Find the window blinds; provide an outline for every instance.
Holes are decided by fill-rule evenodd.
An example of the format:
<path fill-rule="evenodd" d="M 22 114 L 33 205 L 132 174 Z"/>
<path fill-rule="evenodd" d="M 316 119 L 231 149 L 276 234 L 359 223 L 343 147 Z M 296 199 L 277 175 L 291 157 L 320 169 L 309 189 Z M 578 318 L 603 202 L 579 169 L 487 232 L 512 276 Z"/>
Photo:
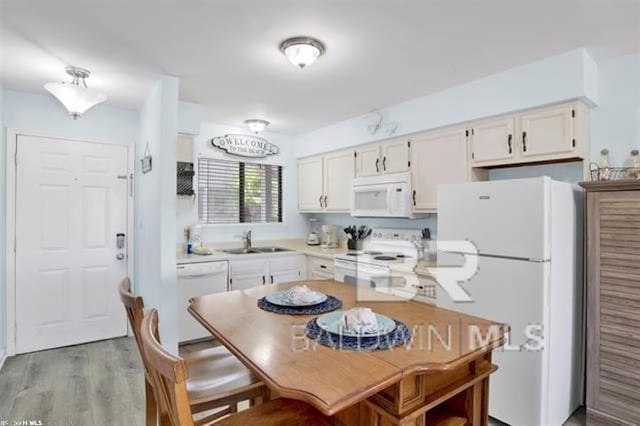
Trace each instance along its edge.
<path fill-rule="evenodd" d="M 207 224 L 259 223 L 282 222 L 282 166 L 203 158 L 198 159 L 198 199 L 199 223 Z"/>

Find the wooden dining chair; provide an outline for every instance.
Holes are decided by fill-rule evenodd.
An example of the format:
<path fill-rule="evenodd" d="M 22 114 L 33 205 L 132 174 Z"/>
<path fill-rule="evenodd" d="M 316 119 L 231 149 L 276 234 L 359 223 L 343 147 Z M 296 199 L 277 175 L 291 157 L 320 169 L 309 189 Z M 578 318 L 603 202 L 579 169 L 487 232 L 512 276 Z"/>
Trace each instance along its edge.
<path fill-rule="evenodd" d="M 215 347 L 189 353 L 184 358 L 184 363 L 189 372 L 188 377 L 184 384 L 186 391 L 188 404 L 192 413 L 198 413 L 224 407 L 213 414 L 204 418 L 203 421 L 209 421 L 237 411 L 237 403 L 248 400 L 251 406 L 269 398 L 268 388 L 253 375 L 235 356 L 222 346 Z M 142 360 L 145 371 L 145 385 L 146 413 L 147 425 L 155 426 L 162 408 L 157 404 L 158 398 L 150 373 L 150 366 L 143 349 L 141 337 L 141 328 L 144 315 L 144 303 L 142 297 L 132 294 L 130 278 L 124 278 L 119 288 L 120 298 L 125 308 Z"/>
<path fill-rule="evenodd" d="M 159 342 L 158 335 L 158 311 L 152 308 L 142 321 L 141 330 L 141 336 L 143 351 L 148 362 L 149 370 L 160 405 L 162 405 L 172 426 L 191 426 L 195 424 L 188 393 L 187 385 L 189 378 L 189 370 L 185 360 L 166 351 Z M 293 426 L 303 425 L 312 426 L 328 426 L 332 424 L 329 419 L 309 405 L 300 401 L 285 399 L 276 399 L 234 414 L 215 423 L 215 425 L 235 426 L 254 425 Z"/>

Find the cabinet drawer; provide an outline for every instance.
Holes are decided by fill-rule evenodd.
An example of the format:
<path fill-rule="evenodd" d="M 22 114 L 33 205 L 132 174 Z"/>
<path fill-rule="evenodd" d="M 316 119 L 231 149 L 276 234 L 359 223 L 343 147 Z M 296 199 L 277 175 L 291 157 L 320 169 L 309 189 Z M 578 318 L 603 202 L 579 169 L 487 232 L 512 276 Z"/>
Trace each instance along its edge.
<path fill-rule="evenodd" d="M 310 274 L 313 271 L 322 272 L 328 274 L 333 275 L 335 271 L 334 266 L 334 260 L 330 259 L 312 256 L 307 256 L 307 268 Z"/>
<path fill-rule="evenodd" d="M 295 270 L 300 270 L 304 269 L 304 259 L 303 255 L 285 255 L 287 256 L 282 256 L 271 258 L 269 262 L 270 266 L 270 270 L 272 273 L 280 271 Z"/>
<path fill-rule="evenodd" d="M 266 260 L 249 259 L 239 260 L 233 260 L 229 261 L 230 271 L 231 275 L 249 275 L 257 273 L 260 274 L 265 274 L 268 270 L 268 261 Z"/>

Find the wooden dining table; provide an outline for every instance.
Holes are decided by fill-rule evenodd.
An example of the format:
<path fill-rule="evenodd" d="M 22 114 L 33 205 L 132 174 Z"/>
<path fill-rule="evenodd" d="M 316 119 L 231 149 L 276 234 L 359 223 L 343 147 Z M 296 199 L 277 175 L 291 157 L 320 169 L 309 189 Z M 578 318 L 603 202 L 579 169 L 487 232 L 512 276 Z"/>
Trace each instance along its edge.
<path fill-rule="evenodd" d="M 336 424 L 355 425 L 416 425 L 435 424 L 437 419 L 456 418 L 465 420 L 463 424 L 486 425 L 488 421 L 488 401 L 489 377 L 498 367 L 491 362 L 491 352 L 504 344 L 504 334 L 509 329 L 506 325 L 426 304 L 385 295 L 351 285 L 330 280 L 326 281 L 307 281 L 258 287 L 246 290 L 207 295 L 192 299 L 188 310 L 206 329 L 235 355 L 269 387 L 273 395 L 305 401 L 335 420 Z M 257 301 L 270 293 L 300 284 L 340 299 L 343 303 L 343 310 L 355 307 L 369 307 L 375 312 L 406 323 L 413 336 L 407 344 L 384 350 L 357 351 L 324 346 L 305 336 L 305 324 L 316 316 L 278 314 L 257 308 Z"/>

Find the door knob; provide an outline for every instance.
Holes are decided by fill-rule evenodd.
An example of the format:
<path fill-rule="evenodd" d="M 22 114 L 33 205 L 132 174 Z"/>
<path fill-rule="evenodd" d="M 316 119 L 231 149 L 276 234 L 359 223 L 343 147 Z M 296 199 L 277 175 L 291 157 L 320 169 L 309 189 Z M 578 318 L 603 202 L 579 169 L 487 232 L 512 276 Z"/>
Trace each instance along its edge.
<path fill-rule="evenodd" d="M 117 260 L 122 261 L 125 257 L 126 256 L 122 253 L 117 253 L 116 258 Z"/>

